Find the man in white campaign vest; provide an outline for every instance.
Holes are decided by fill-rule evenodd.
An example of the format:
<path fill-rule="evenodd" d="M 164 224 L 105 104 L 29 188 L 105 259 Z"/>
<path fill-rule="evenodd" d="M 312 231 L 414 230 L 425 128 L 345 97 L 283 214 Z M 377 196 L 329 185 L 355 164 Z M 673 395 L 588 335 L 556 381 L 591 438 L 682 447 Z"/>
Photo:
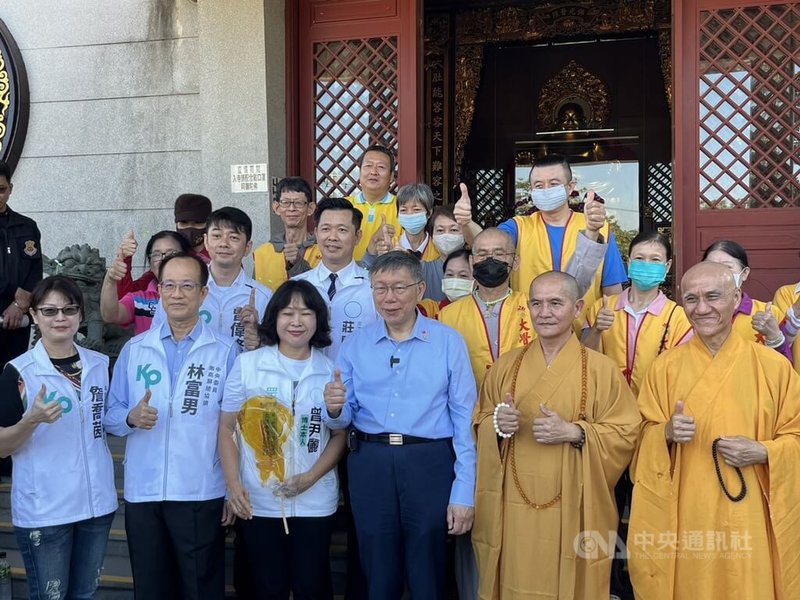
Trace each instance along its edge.
<path fill-rule="evenodd" d="M 354 261 L 354 251 L 361 238 L 362 213 L 344 198 L 325 198 L 319 202 L 315 211 L 315 233 L 322 257 L 321 263 L 314 268 L 293 278 L 307 280 L 315 286 L 329 307 L 332 345 L 323 351 L 331 360 L 335 360 L 343 342 L 350 335 L 378 318 L 372 295 L 368 271 Z"/>
<path fill-rule="evenodd" d="M 161 301 L 167 320 L 127 342 L 115 365 L 109 396 L 109 406 L 104 423 L 111 434 L 128 437 L 125 462 L 126 529 L 136 597 L 151 600 L 180 598 L 198 600 L 224 597 L 224 530 L 220 523 L 229 521 L 224 511 L 225 484 L 216 444 L 224 382 L 238 352 L 234 341 L 200 319 L 200 308 L 208 294 L 208 270 L 204 263 L 194 256 L 177 255 L 164 259 L 159 274 Z"/>
<path fill-rule="evenodd" d="M 272 294 L 270 289 L 246 275 L 242 267 L 242 260 L 252 252 L 252 221 L 246 213 L 234 207 L 224 207 L 211 213 L 208 219 L 204 243 L 212 260 L 208 267 L 210 274 L 208 285 L 208 293 L 200 309 L 200 315 L 205 323 L 209 324 L 220 336 L 233 338 L 239 350 L 244 350 L 244 325 L 242 308 L 252 306 L 260 323 Z M 164 307 L 160 302 L 153 320 L 153 327 L 160 325 L 165 320 Z"/>

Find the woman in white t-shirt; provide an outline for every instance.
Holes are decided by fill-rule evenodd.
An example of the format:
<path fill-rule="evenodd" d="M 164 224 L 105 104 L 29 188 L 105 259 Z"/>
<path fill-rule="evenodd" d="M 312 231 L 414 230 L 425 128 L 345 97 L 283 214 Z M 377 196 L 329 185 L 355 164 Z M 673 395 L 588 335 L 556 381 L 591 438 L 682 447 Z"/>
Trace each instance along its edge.
<path fill-rule="evenodd" d="M 345 450 L 345 431 L 330 431 L 322 421 L 324 385 L 333 379 L 334 364 L 319 350 L 331 344 L 327 305 L 311 283 L 300 280 L 290 280 L 278 287 L 267 308 L 259 332 L 265 345 L 238 357 L 226 382 L 219 435 L 219 447 L 225 473 L 229 508 L 241 519 L 239 533 L 249 565 L 257 598 L 289 598 L 291 593 L 294 600 L 332 598 L 329 552 L 333 517 L 338 505 L 339 491 L 335 467 Z"/>

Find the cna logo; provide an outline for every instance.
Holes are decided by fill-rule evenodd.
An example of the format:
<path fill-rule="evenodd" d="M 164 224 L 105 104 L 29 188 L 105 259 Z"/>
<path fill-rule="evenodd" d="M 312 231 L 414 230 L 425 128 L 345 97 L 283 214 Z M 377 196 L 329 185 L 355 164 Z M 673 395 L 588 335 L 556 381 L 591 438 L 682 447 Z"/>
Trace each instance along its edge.
<path fill-rule="evenodd" d="M 144 365 L 137 365 L 136 377 L 136 381 L 145 381 L 145 389 L 148 389 L 160 383 L 162 376 L 161 372 L 156 369 L 151 369 L 151 362 Z"/>
<path fill-rule="evenodd" d="M 63 410 L 63 414 L 69 413 L 72 410 L 73 404 L 72 400 L 65 396 L 56 397 L 58 392 L 53 391 L 46 395 L 44 401 L 46 403 L 57 402 L 61 404 Z"/>
<path fill-rule="evenodd" d="M 595 560 L 608 557 L 625 559 L 627 556 L 627 548 L 623 540 L 619 538 L 616 531 L 609 531 L 605 537 L 599 531 L 582 531 L 577 534 L 573 541 L 573 548 L 577 556 L 584 559 Z"/>

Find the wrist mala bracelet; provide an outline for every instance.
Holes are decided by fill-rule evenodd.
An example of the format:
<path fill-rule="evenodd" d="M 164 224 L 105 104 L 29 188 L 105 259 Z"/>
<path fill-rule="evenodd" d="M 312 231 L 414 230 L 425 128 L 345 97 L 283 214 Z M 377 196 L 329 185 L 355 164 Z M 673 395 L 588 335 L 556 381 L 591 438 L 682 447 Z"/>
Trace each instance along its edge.
<path fill-rule="evenodd" d="M 579 449 L 577 450 L 582 450 L 583 447 L 585 443 L 586 435 L 585 428 L 584 430 L 581 426 L 580 431 L 581 429 L 581 437 L 580 441 L 576 442 L 570 442 L 570 445 L 574 448 Z"/>
<path fill-rule="evenodd" d="M 511 433 L 506 433 L 501 430 L 498 423 L 498 413 L 501 407 L 511 408 L 509 404 L 505 402 L 502 402 L 496 405 L 493 416 L 493 423 L 496 434 L 500 437 L 506 439 L 510 438 L 515 434 Z"/>

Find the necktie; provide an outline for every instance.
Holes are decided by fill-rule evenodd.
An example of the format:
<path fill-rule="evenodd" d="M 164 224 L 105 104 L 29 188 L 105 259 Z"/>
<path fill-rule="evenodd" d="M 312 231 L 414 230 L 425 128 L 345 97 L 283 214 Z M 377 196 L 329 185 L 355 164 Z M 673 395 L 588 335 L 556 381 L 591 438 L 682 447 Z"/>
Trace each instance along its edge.
<path fill-rule="evenodd" d="M 333 273 L 329 274 L 330 284 L 327 291 L 328 298 L 332 301 L 336 293 L 336 284 L 337 274 Z"/>

